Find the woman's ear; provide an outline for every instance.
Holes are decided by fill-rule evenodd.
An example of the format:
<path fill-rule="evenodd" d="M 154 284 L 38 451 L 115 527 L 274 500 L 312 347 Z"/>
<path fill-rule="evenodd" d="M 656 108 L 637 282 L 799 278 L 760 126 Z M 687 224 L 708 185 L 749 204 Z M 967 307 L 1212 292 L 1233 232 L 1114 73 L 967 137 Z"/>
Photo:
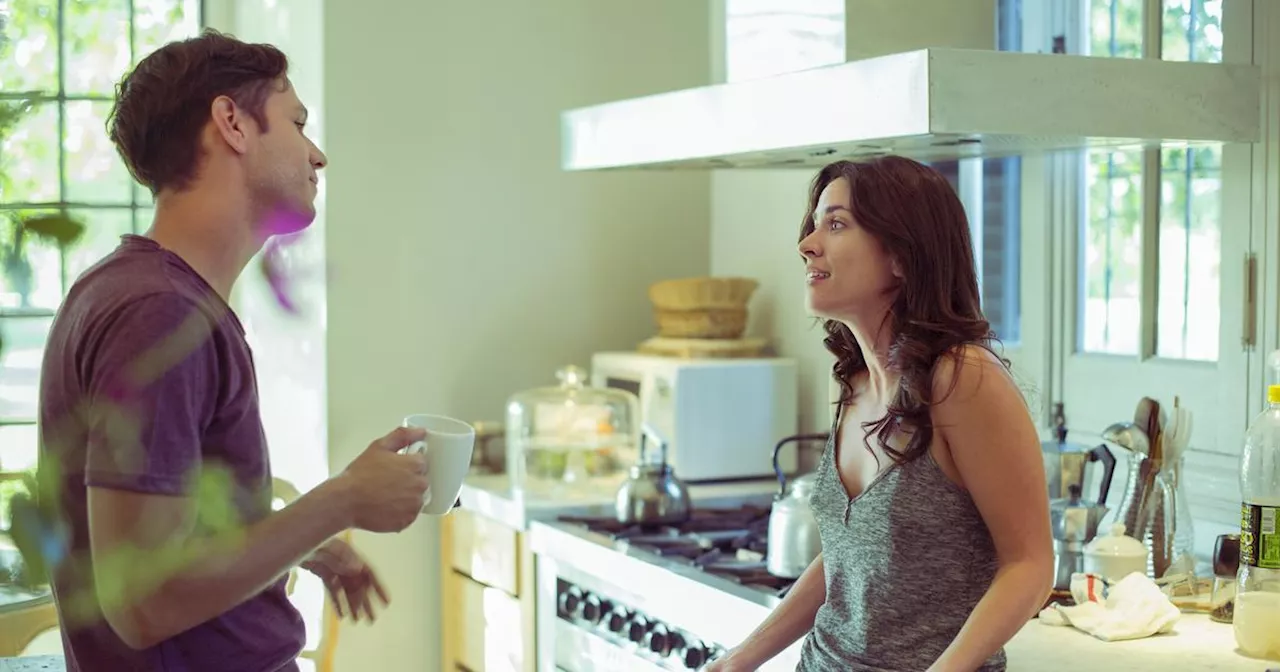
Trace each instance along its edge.
<path fill-rule="evenodd" d="M 898 259 L 894 258 L 891 262 L 891 270 L 894 277 L 899 280 L 903 280 L 905 277 L 901 264 Z"/>

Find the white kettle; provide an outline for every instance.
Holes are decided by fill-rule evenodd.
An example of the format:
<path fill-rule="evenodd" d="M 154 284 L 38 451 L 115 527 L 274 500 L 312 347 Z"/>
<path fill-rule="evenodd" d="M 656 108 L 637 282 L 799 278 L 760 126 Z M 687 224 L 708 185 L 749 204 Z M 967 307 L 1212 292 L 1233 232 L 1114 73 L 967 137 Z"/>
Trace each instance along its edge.
<path fill-rule="evenodd" d="M 779 466 L 778 457 L 781 448 L 788 443 L 815 440 L 827 440 L 828 435 L 824 433 L 798 435 L 785 438 L 776 445 L 773 454 L 773 465 L 779 481 L 779 491 L 774 500 L 769 518 L 766 565 L 769 573 L 782 578 L 798 578 L 821 552 L 821 546 L 818 526 L 809 502 L 816 480 L 816 474 L 812 473 L 793 479 L 789 488 L 786 477 Z"/>

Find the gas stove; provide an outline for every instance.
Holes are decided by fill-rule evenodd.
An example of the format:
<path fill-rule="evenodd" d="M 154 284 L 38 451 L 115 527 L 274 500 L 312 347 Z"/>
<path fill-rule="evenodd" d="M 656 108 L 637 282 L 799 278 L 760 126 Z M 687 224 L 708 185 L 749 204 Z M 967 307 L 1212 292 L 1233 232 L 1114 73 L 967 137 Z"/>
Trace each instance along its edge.
<path fill-rule="evenodd" d="M 614 517 L 594 516 L 561 516 L 558 520 L 606 536 L 629 548 L 654 554 L 671 562 L 680 563 L 778 598 L 784 597 L 796 579 L 775 577 L 766 570 L 767 536 L 770 508 L 747 505 L 731 509 L 697 509 L 684 523 L 652 526 L 620 523 Z"/>
<path fill-rule="evenodd" d="M 553 521 L 534 522 L 529 530 L 537 558 L 538 606 L 537 618 L 539 671 L 580 672 L 596 670 L 697 670 L 749 635 L 793 585 L 794 579 L 775 577 L 766 570 L 768 506 L 745 502 L 736 506 L 695 508 L 688 521 L 675 525 L 637 525 L 620 523 L 611 516 L 565 515 Z M 798 643 L 763 669 L 795 669 Z"/>

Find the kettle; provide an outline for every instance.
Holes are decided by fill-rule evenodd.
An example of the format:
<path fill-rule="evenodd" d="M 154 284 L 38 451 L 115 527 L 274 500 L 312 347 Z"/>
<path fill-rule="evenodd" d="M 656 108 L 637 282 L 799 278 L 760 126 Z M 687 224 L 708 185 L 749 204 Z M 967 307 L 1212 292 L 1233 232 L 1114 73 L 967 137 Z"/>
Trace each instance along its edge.
<path fill-rule="evenodd" d="M 792 480 L 789 488 L 785 474 L 780 467 L 778 458 L 781 449 L 788 443 L 815 440 L 828 440 L 828 433 L 796 435 L 782 439 L 775 447 L 773 453 L 773 466 L 779 482 L 779 492 L 775 495 L 768 523 L 766 570 L 772 575 L 784 578 L 798 578 L 821 552 L 821 546 L 818 526 L 809 502 L 816 481 L 817 473 L 810 473 Z"/>
<path fill-rule="evenodd" d="M 672 468 L 667 463 L 667 443 L 650 424 L 646 423 L 642 427 L 642 433 L 638 463 L 631 467 L 628 478 L 620 487 L 616 494 L 615 505 L 617 519 L 620 523 L 650 525 L 675 524 L 687 521 L 690 516 L 691 504 L 687 486 L 677 478 Z M 660 462 L 651 465 L 646 458 L 646 447 L 648 443 L 656 443 L 660 449 Z"/>

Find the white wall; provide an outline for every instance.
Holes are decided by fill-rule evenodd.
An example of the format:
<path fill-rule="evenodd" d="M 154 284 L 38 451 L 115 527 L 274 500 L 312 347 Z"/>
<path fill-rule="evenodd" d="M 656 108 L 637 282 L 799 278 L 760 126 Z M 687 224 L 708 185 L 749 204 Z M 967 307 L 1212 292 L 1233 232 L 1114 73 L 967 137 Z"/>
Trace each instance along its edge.
<path fill-rule="evenodd" d="M 804 302 L 804 266 L 798 251 L 800 225 L 807 203 L 808 187 L 817 170 L 721 171 L 712 173 L 711 274 L 753 277 L 761 283 L 751 302 L 748 334 L 769 338 L 778 354 L 799 360 L 800 388 L 799 393 L 800 431 L 827 431 L 832 419 L 828 395 L 832 357 L 821 343 L 826 331 L 807 312 Z"/>
<path fill-rule="evenodd" d="M 591 351 L 631 347 L 654 332 L 644 289 L 657 279 L 708 272 L 708 176 L 704 174 L 565 174 L 558 168 L 558 112 L 565 108 L 707 83 L 709 26 L 705 4 L 680 0 L 617 3 L 586 0 L 459 2 L 342 1 L 325 2 L 324 41 L 327 183 L 329 447 L 331 468 L 340 469 L 373 438 L 393 428 L 407 412 L 439 412 L 472 420 L 501 418 L 504 400 L 516 390 L 551 383 L 555 368 L 568 362 L 586 366 Z M 373 669 L 412 670 L 435 669 L 438 658 L 436 524 L 427 518 L 399 535 L 359 535 L 357 541 L 389 584 L 394 604 L 374 626 L 345 627 L 339 643 L 339 670 Z"/>

